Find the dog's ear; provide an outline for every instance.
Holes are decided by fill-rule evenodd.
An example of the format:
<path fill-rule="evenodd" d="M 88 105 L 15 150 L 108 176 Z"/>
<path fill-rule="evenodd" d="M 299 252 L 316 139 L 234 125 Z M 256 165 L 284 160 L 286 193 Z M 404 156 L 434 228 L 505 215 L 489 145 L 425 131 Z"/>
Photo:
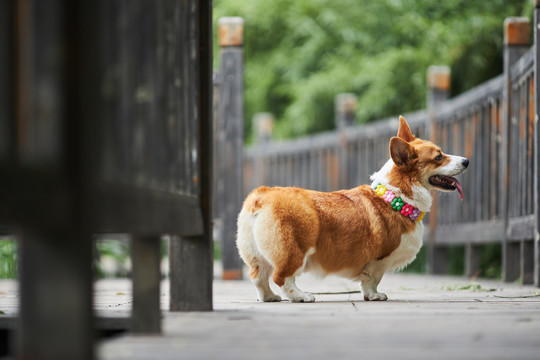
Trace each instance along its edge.
<path fill-rule="evenodd" d="M 399 137 L 393 137 L 390 142 L 390 154 L 393 161 L 397 166 L 402 167 L 407 167 L 412 164 L 413 160 L 416 158 L 416 154 L 412 146 L 408 144 L 408 142 Z"/>
<path fill-rule="evenodd" d="M 400 115 L 399 120 L 399 127 L 397 136 L 402 139 L 408 142 L 415 140 L 415 136 L 412 133 L 409 126 L 404 117 Z"/>

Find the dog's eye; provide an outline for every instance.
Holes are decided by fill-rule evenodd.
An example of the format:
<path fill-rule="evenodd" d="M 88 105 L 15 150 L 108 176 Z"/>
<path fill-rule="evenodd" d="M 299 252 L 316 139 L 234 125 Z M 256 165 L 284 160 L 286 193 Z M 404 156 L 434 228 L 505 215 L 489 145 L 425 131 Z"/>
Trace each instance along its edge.
<path fill-rule="evenodd" d="M 435 160 L 440 161 L 442 160 L 442 154 L 439 154 L 435 159 Z"/>

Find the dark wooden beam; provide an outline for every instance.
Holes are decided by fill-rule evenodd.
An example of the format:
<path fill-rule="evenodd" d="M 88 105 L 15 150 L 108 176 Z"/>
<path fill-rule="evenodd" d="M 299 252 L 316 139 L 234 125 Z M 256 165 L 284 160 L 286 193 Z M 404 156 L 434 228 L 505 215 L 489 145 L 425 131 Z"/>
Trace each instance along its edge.
<path fill-rule="evenodd" d="M 132 269 L 133 297 L 133 305 L 131 330 L 136 333 L 151 334 L 156 334 L 161 333 L 160 285 L 161 279 L 160 263 L 161 257 L 161 237 L 158 235 L 133 235 L 131 245 Z"/>

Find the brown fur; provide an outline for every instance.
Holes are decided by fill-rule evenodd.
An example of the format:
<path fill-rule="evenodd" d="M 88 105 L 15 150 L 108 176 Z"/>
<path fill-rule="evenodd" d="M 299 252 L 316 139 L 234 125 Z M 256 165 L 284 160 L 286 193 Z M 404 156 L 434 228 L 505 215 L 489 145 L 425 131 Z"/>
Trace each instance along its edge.
<path fill-rule="evenodd" d="M 254 190 L 245 200 L 244 207 L 249 213 L 256 214 L 264 206 L 270 207 L 274 216 L 273 221 L 280 238 L 276 238 L 274 242 L 264 249 L 275 266 L 274 281 L 277 285 L 282 286 L 285 278 L 294 274 L 297 269 L 301 267 L 306 253 L 311 248 L 317 249 L 313 257 L 329 274 L 348 268 L 359 275 L 368 261 L 385 258 L 399 246 L 401 235 L 414 230 L 416 224 L 394 210 L 366 184 L 353 189 L 327 193 L 297 188 L 277 187 L 273 188 L 263 187 Z M 256 268 L 256 264 L 247 263 L 252 268 Z M 253 272 L 251 277 L 256 277 L 257 273 Z"/>

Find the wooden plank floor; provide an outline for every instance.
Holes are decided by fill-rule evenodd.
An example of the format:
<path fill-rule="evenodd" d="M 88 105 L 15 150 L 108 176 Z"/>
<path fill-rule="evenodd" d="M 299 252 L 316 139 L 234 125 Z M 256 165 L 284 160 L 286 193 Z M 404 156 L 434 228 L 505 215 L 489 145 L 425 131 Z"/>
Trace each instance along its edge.
<path fill-rule="evenodd" d="M 228 282 L 216 281 L 214 285 L 215 299 L 215 311 L 210 313 L 165 314 L 163 337 L 126 336 L 101 344 L 98 350 L 102 359 L 274 359 L 285 358 L 308 359 L 349 359 L 353 358 L 406 359 L 540 359 L 540 299 L 538 289 L 497 282 L 479 282 L 480 288 L 473 286 L 468 290 L 455 290 L 470 285 L 468 279 L 401 275 L 386 275 L 380 287 L 390 296 L 387 302 L 363 302 L 361 294 L 317 295 L 317 302 L 312 304 L 274 303 L 260 303 L 256 301 L 254 289 L 247 281 Z M 320 292 L 357 290 L 356 284 L 335 278 L 316 281 L 306 277 L 299 280 L 299 286 L 308 291 Z M 471 291 L 475 289 L 496 291 Z"/>
<path fill-rule="evenodd" d="M 313 359 L 340 359 L 361 358 L 394 359 L 540 359 L 540 292 L 538 288 L 491 281 L 476 281 L 474 286 L 467 278 L 456 278 L 392 274 L 384 276 L 380 289 L 388 294 L 389 300 L 385 302 L 364 302 L 360 293 L 325 295 L 316 295 L 318 301 L 310 304 L 278 303 L 260 303 L 256 301 L 254 287 L 247 281 L 214 281 L 214 312 L 202 313 L 164 313 L 164 334 L 160 336 L 132 336 L 128 334 L 98 344 L 99 359 L 276 359 L 280 358 Z M 96 306 L 100 314 L 127 318 L 131 307 L 131 292 L 128 280 L 99 281 L 96 287 Z M 303 276 L 298 282 L 300 288 L 314 292 L 337 292 L 357 290 L 356 284 L 337 278 L 318 280 Z M 16 287 L 0 281 L 0 309 L 8 315 L 16 310 Z M 168 300 L 167 283 L 163 283 L 162 305 L 165 310 Z"/>

